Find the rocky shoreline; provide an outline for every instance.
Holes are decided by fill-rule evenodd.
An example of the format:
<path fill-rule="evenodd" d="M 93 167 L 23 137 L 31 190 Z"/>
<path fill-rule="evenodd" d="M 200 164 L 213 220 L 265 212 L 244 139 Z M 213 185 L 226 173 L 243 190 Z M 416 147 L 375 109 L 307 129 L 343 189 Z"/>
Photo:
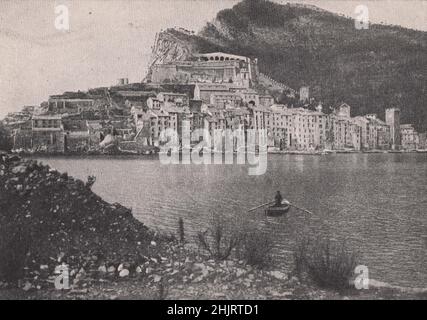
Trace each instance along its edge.
<path fill-rule="evenodd" d="M 221 260 L 212 259 L 189 243 L 175 238 L 156 234 L 134 218 L 130 210 L 118 204 L 108 204 L 90 190 L 95 178 L 89 177 L 86 183 L 59 172 L 34 160 L 24 159 L 17 156 L 3 153 L 0 157 L 0 253 L 2 257 L 0 264 L 0 299 L 427 299 L 427 291 L 406 291 L 399 288 L 387 288 L 363 290 L 349 290 L 342 292 L 321 289 L 305 277 L 298 277 L 273 266 L 258 268 L 249 264 L 244 260 L 231 257 Z M 63 269 L 68 280 L 68 285 L 57 289 L 58 277 L 64 278 Z"/>
<path fill-rule="evenodd" d="M 214 261 L 198 255 L 191 249 L 176 242 L 168 242 L 161 244 L 151 244 L 160 253 L 150 258 L 130 274 L 118 272 L 120 265 L 114 271 L 106 270 L 101 266 L 95 273 L 87 274 L 69 290 L 56 290 L 53 286 L 39 289 L 33 287 L 13 288 L 6 288 L 0 289 L 0 299 L 50 299 L 67 300 L 81 299 L 108 300 L 139 299 L 150 300 L 154 299 L 217 300 L 243 299 L 254 300 L 295 300 L 304 299 L 313 300 L 327 299 L 338 300 L 361 299 L 418 299 L 423 300 L 427 299 L 427 292 L 410 292 L 395 288 L 374 288 L 367 290 L 353 290 L 341 293 L 329 290 L 323 290 L 294 276 L 289 276 L 279 270 L 261 270 L 250 266 L 241 260 Z"/>

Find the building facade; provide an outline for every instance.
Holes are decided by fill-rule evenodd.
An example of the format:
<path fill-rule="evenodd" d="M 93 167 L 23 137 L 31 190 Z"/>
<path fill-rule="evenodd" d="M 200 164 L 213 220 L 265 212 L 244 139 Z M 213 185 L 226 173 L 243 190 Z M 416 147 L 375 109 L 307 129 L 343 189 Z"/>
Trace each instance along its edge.
<path fill-rule="evenodd" d="M 32 117 L 32 149 L 37 152 L 58 153 L 63 153 L 65 150 L 64 137 L 64 133 L 62 121 L 62 117 L 59 115 L 40 115 Z"/>
<path fill-rule="evenodd" d="M 390 108 L 386 109 L 386 124 L 390 127 L 391 145 L 391 146 L 393 150 L 399 149 L 401 147 L 400 126 L 400 109 L 396 108 Z"/>
<path fill-rule="evenodd" d="M 403 149 L 406 150 L 417 150 L 419 147 L 419 135 L 412 124 L 404 124 L 400 126 L 401 144 Z"/>

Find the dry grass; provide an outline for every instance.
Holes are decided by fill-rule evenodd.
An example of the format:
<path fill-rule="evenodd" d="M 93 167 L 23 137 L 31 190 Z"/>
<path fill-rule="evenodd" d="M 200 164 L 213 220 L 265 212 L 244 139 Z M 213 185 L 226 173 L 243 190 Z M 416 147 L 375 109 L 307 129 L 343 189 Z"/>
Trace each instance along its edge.
<path fill-rule="evenodd" d="M 298 275 L 304 272 L 320 287 L 342 291 L 350 288 L 350 281 L 354 273 L 354 270 L 357 264 L 355 254 L 349 251 L 344 243 L 339 244 L 328 239 L 329 240 L 320 240 L 314 241 L 302 240 L 294 252 L 294 256 L 295 270 Z"/>
<path fill-rule="evenodd" d="M 208 253 L 211 258 L 218 260 L 224 260 L 228 259 L 232 256 L 246 261 L 247 264 L 261 268 L 265 266 L 270 260 L 270 252 L 273 247 L 273 241 L 269 235 L 259 230 L 253 226 L 242 226 L 241 222 L 234 221 L 215 216 L 211 220 L 209 228 L 203 232 L 197 233 L 196 241 L 200 249 Z"/>
<path fill-rule="evenodd" d="M 183 243 L 185 242 L 185 233 L 184 224 L 184 220 L 180 217 L 178 220 L 178 237 L 180 242 Z"/>
<path fill-rule="evenodd" d="M 229 258 L 233 251 L 238 248 L 242 241 L 242 236 L 241 232 L 236 232 L 232 224 L 222 218 L 217 216 L 213 216 L 210 223 L 210 227 L 203 232 L 198 232 L 197 237 L 197 243 L 200 249 L 204 250 L 208 253 L 210 257 L 216 260 L 225 260 Z"/>

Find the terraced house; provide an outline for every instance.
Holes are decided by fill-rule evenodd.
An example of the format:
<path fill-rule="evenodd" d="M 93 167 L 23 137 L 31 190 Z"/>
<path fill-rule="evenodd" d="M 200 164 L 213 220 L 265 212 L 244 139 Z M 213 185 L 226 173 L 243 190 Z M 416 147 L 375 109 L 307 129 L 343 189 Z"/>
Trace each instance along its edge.
<path fill-rule="evenodd" d="M 420 143 L 419 136 L 418 132 L 417 132 L 412 124 L 404 124 L 400 125 L 400 131 L 402 148 L 406 150 L 414 150 L 418 149 Z"/>
<path fill-rule="evenodd" d="M 32 149 L 36 151 L 52 153 L 62 153 L 65 151 L 64 134 L 64 130 L 61 115 L 39 115 L 32 117 L 32 140 L 31 138 Z"/>

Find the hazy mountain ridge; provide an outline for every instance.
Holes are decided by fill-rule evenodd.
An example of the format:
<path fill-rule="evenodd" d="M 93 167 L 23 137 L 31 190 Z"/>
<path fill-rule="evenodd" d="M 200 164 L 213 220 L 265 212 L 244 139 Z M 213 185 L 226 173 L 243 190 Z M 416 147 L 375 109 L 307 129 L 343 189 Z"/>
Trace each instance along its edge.
<path fill-rule="evenodd" d="M 299 5 L 282 5 L 262 0 L 245 0 L 231 8 L 220 11 L 215 20 L 205 26 L 198 35 L 188 34 L 174 30 L 165 31 L 180 39 L 180 45 L 185 46 L 192 52 L 222 51 L 254 57 L 258 57 L 260 71 L 296 89 L 303 85 L 310 86 L 310 94 L 330 106 L 343 100 L 351 105 L 353 114 L 377 113 L 382 118 L 386 107 L 397 106 L 402 109 L 402 123 L 415 123 L 418 129 L 427 130 L 426 90 L 427 50 L 427 33 L 395 26 L 371 25 L 368 30 L 357 30 L 352 19 L 337 15 L 314 7 Z"/>

